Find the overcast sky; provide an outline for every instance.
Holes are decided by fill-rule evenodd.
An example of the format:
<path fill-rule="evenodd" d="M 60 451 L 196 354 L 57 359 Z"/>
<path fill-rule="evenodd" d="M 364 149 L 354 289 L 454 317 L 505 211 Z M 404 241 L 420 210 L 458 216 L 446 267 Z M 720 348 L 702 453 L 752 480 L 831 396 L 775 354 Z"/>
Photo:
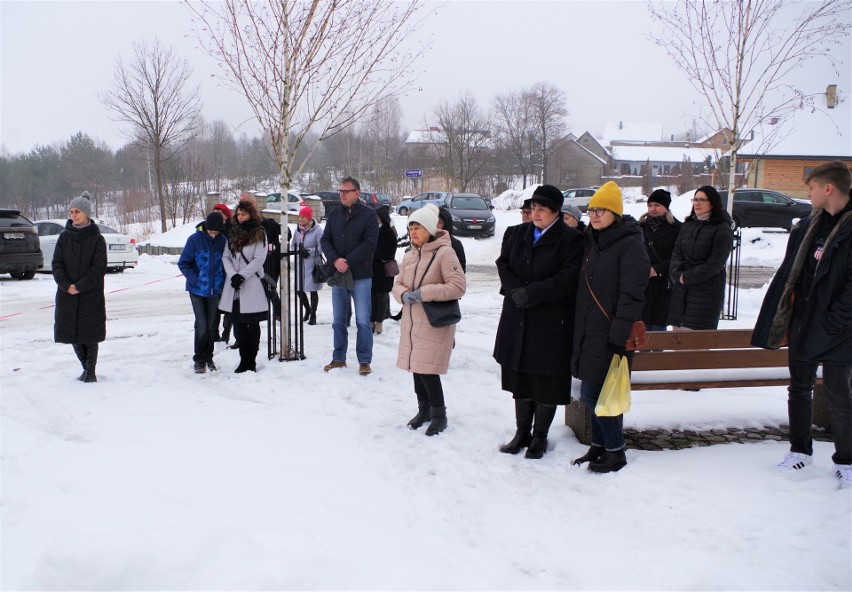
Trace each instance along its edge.
<path fill-rule="evenodd" d="M 418 81 L 419 90 L 402 100 L 404 123 L 407 129 L 422 127 L 425 118 L 440 100 L 453 101 L 467 88 L 487 107 L 497 93 L 525 88 L 544 79 L 566 91 L 570 131 L 600 133 L 607 121 L 662 121 L 666 134 L 682 132 L 696 114 L 701 101 L 664 52 L 647 39 L 652 26 L 644 1 L 542 1 L 433 2 L 422 33 L 433 38 L 432 48 L 419 64 L 425 72 Z M 217 86 L 214 61 L 197 49 L 190 31 L 190 12 L 179 2 L 169 0 L 136 2 L 23 2 L 0 0 L 0 143 L 6 153 L 26 152 L 37 144 L 62 143 L 80 130 L 116 149 L 125 142 L 122 126 L 111 119 L 97 97 L 110 88 L 116 59 L 130 56 L 133 41 L 160 39 L 187 57 L 202 91 L 206 119 L 223 119 L 236 130 L 252 135 L 259 133 L 242 96 Z M 823 90 L 828 83 L 838 83 L 841 92 L 849 97 L 851 53 L 849 40 L 839 52 L 845 64 L 839 77 L 824 63 L 814 63 L 798 82 L 810 91 Z"/>

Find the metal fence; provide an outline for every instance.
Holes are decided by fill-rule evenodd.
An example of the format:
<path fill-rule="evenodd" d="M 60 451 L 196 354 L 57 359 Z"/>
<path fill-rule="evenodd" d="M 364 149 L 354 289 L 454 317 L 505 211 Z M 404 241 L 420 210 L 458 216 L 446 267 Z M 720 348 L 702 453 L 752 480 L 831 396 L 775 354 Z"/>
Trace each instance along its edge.
<path fill-rule="evenodd" d="M 738 296 L 740 277 L 740 263 L 742 236 L 742 231 L 738 227 L 734 232 L 733 247 L 730 254 L 727 267 L 726 305 L 722 315 L 722 320 L 736 320 L 738 311 Z"/>

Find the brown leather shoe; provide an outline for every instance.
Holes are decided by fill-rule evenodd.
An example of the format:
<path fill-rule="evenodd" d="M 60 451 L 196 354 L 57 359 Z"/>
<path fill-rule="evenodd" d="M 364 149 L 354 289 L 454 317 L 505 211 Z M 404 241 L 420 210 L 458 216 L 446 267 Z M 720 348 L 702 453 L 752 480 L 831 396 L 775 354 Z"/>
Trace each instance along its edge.
<path fill-rule="evenodd" d="M 372 372 L 371 367 L 369 363 L 362 363 L 360 364 L 359 365 L 359 374 L 363 376 L 365 376 L 371 373 Z"/>
<path fill-rule="evenodd" d="M 324 367 L 324 371 L 328 372 L 333 369 L 342 368 L 346 367 L 347 365 L 345 361 L 332 360 L 331 362 Z"/>

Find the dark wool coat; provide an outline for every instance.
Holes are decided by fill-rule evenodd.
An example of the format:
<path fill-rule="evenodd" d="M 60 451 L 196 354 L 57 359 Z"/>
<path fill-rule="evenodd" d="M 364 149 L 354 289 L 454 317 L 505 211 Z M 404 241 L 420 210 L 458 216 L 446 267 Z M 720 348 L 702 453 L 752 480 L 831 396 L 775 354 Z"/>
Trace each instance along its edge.
<path fill-rule="evenodd" d="M 371 290 L 375 292 L 390 292 L 394 283 L 394 277 L 387 277 L 384 272 L 384 262 L 395 259 L 397 247 L 397 237 L 389 225 L 385 224 L 379 228 L 377 245 L 373 256 L 372 277 L 372 283 Z"/>
<path fill-rule="evenodd" d="M 222 255 L 228 240 L 222 232 L 213 239 L 207 232 L 203 222 L 195 233 L 189 237 L 178 261 L 178 267 L 186 278 L 185 290 L 189 292 L 207 298 L 217 298 L 221 296 L 225 278 L 225 273 L 222 261 Z"/>
<path fill-rule="evenodd" d="M 373 267 L 373 254 L 377 244 L 379 228 L 375 210 L 357 201 L 351 208 L 342 205 L 333 209 L 328 216 L 321 242 L 323 252 L 329 264 L 333 265 L 338 258 L 345 258 L 355 280 L 371 278 Z"/>
<path fill-rule="evenodd" d="M 645 304 L 642 315 L 642 319 L 645 323 L 655 325 L 666 325 L 671 298 L 671 286 L 669 276 L 671 257 L 682 223 L 675 219 L 672 224 L 664 223 L 653 232 L 647 220 L 640 221 L 639 225 L 642 229 L 646 248 L 651 264 L 658 275 L 649 278 L 649 282 L 645 295 Z"/>
<path fill-rule="evenodd" d="M 579 279 L 575 317 L 574 344 L 571 365 L 572 374 L 579 379 L 597 384 L 604 382 L 613 354 L 609 344 L 624 348 L 634 322 L 640 319 L 644 304 L 645 293 L 650 273 L 650 262 L 644 246 L 642 232 L 635 220 L 625 215 L 621 224 L 611 226 L 599 232 L 592 230 L 587 231 L 587 244 Z M 591 295 L 589 285 L 612 321 L 608 320 Z"/>
<path fill-rule="evenodd" d="M 93 222 L 81 229 L 75 228 L 70 220 L 57 240 L 52 261 L 52 274 L 57 284 L 54 337 L 56 343 L 91 344 L 103 342 L 106 336 L 106 315 L 104 281 L 107 265 L 106 243 L 97 225 Z M 72 284 L 81 292 L 72 296 L 67 291 Z"/>
<path fill-rule="evenodd" d="M 494 359 L 506 369 L 516 373 L 563 377 L 565 381 L 560 393 L 564 397 L 557 401 L 539 401 L 554 404 L 567 404 L 570 400 L 570 367 L 574 320 L 573 316 L 574 302 L 577 290 L 577 281 L 584 245 L 583 234 L 558 220 L 533 244 L 534 225 L 530 223 L 521 225 L 511 234 L 505 235 L 500 255 L 496 262 L 504 295 L 493 355 Z M 525 288 L 531 304 L 529 308 L 518 308 L 510 295 L 515 288 Z"/>
<path fill-rule="evenodd" d="M 797 335 L 789 336 L 800 362 L 821 362 L 840 365 L 852 364 L 852 212 L 847 208 L 826 241 L 812 281 Z M 793 293 L 804 263 L 803 258 L 809 255 L 811 239 L 822 216 L 822 210 L 814 210 L 810 216 L 804 218 L 791 232 L 784 260 L 769 286 L 753 332 L 752 345 L 775 350 L 786 344 L 793 311 Z"/>
<path fill-rule="evenodd" d="M 725 266 L 733 246 L 733 231 L 728 223 L 696 220 L 687 220 L 681 227 L 670 262 L 670 277 L 672 295 L 667 324 L 695 329 L 717 329 L 724 299 L 726 276 Z M 679 283 L 682 274 L 684 279 L 684 284 Z"/>

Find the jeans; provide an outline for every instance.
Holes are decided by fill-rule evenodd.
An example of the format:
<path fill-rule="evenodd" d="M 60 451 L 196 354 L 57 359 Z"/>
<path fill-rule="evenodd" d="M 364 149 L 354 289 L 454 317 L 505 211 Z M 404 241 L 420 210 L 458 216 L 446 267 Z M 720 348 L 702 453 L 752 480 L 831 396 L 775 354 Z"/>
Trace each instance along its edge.
<path fill-rule="evenodd" d="M 581 384 L 581 398 L 590 410 L 592 431 L 591 442 L 592 446 L 602 446 L 608 451 L 614 451 L 621 450 L 625 445 L 622 427 L 623 423 L 623 414 L 616 417 L 597 417 L 594 411 L 603 385 L 583 380 Z"/>
<path fill-rule="evenodd" d="M 191 302 L 195 319 L 194 328 L 194 350 L 193 361 L 198 363 L 212 362 L 215 332 L 218 321 L 218 311 L 219 297 L 205 297 L 190 293 Z"/>
<path fill-rule="evenodd" d="M 835 449 L 832 459 L 835 464 L 852 465 L 852 365 L 837 365 L 823 364 L 823 388 L 831 420 L 831 431 Z M 818 363 L 789 361 L 790 385 L 788 389 L 788 406 L 790 451 L 809 455 L 813 455 L 812 436 L 812 418 L 813 414 L 812 397 Z"/>
<path fill-rule="evenodd" d="M 354 280 L 354 289 L 350 290 L 338 287 L 332 287 L 333 324 L 332 322 L 334 347 L 332 360 L 345 362 L 348 345 L 348 318 L 350 314 L 350 300 L 354 302 L 357 334 L 356 339 L 356 355 L 359 363 L 372 363 L 373 338 L 370 319 L 371 309 L 371 294 L 372 278 Z"/>

